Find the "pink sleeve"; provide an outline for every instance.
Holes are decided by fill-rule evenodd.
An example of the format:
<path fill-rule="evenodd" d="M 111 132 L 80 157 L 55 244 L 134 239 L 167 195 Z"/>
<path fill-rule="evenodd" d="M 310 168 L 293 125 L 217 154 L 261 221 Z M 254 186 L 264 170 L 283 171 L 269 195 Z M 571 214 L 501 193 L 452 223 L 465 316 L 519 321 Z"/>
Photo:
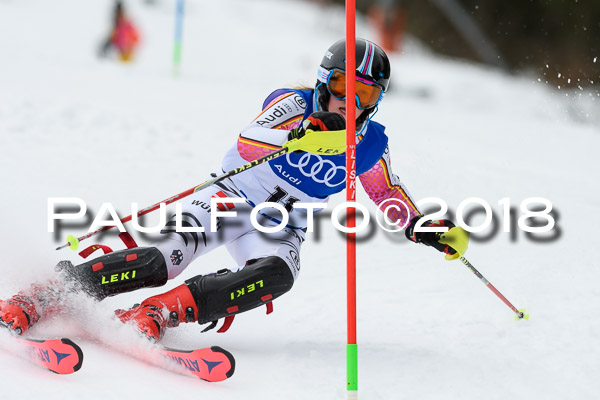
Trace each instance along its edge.
<path fill-rule="evenodd" d="M 391 166 L 388 150 L 383 157 L 368 171 L 359 176 L 361 183 L 370 199 L 374 201 L 383 212 L 390 205 L 398 206 L 389 209 L 386 216 L 393 222 L 397 223 L 399 226 L 406 227 L 412 218 L 421 214 L 408 192 L 397 176 L 391 173 Z M 389 199 L 393 200 L 385 202 Z"/>
<path fill-rule="evenodd" d="M 244 160 L 248 161 L 252 161 L 264 156 L 275 151 L 280 149 L 282 146 L 278 146 L 257 140 L 245 137 L 240 134 L 238 138 L 237 145 L 237 149 L 240 155 Z"/>

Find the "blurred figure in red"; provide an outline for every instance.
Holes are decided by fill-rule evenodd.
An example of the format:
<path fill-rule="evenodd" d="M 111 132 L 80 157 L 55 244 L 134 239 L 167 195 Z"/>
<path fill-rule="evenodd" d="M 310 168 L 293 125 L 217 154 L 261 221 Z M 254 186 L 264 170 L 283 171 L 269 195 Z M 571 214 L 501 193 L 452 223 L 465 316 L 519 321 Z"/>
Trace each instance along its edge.
<path fill-rule="evenodd" d="M 122 2 L 118 0 L 115 3 L 113 23 L 110 35 L 105 41 L 101 47 L 100 52 L 100 56 L 106 57 L 113 47 L 118 53 L 119 59 L 124 62 L 128 62 L 132 60 L 135 51 L 139 43 L 139 34 L 137 29 L 131 20 L 126 15 Z"/>
<path fill-rule="evenodd" d="M 405 29 L 406 19 L 406 14 L 403 6 L 408 0 L 374 0 L 368 10 L 368 15 L 371 22 L 377 29 L 379 36 L 379 42 L 384 50 L 389 53 L 400 51 L 401 47 L 402 37 Z"/>

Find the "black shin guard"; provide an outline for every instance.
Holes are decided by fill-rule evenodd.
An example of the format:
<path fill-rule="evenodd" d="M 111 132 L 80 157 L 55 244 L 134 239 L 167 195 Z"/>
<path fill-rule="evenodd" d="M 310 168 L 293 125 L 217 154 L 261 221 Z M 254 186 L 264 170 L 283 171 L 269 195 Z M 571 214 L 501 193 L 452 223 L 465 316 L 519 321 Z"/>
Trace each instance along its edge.
<path fill-rule="evenodd" d="M 154 247 L 147 248 L 136 248 L 113 252 L 76 266 L 70 264 L 63 267 L 63 271 L 69 280 L 73 280 L 80 285 L 83 291 L 100 300 L 110 296 L 131 291 L 145 287 L 155 287 L 164 285 L 168 279 L 168 270 L 162 253 Z"/>
<path fill-rule="evenodd" d="M 241 271 L 233 272 L 227 269 L 210 274 L 191 278 L 185 282 L 194 297 L 198 310 L 198 323 L 204 323 L 211 322 L 232 315 L 250 310 L 270 301 L 289 291 L 294 283 L 294 279 L 288 265 L 281 258 L 273 256 L 251 261 Z"/>

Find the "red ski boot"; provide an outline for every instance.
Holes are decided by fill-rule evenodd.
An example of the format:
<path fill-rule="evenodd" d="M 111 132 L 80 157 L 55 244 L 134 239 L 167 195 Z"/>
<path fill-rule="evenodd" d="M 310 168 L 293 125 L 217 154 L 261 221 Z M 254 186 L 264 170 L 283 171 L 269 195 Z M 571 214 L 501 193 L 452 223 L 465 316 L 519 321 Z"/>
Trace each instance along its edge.
<path fill-rule="evenodd" d="M 166 326 L 166 319 L 161 308 L 154 305 L 145 303 L 140 305 L 137 305 L 128 310 L 116 310 L 115 313 L 120 320 L 125 323 L 129 323 L 137 325 L 137 329 L 149 339 L 154 342 L 158 342 L 164 334 L 164 330 Z"/>
<path fill-rule="evenodd" d="M 0 326 L 7 328 L 16 334 L 21 335 L 40 319 L 33 301 L 29 298 L 18 294 L 7 300 L 0 300 Z"/>
<path fill-rule="evenodd" d="M 194 322 L 197 320 L 198 312 L 196 304 L 192 295 L 187 285 L 183 284 L 174 289 L 163 294 L 146 299 L 140 304 L 135 306 L 128 310 L 116 310 L 115 313 L 122 322 L 136 324 L 139 331 L 145 335 L 150 340 L 157 342 L 164 336 L 165 328 L 178 326 L 180 322 Z"/>

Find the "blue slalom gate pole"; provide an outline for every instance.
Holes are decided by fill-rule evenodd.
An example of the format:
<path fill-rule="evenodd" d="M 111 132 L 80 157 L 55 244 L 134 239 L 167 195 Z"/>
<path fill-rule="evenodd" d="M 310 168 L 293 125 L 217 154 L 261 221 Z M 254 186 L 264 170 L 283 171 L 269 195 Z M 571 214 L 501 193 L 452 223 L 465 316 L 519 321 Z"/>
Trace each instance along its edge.
<path fill-rule="evenodd" d="M 183 24 L 184 10 L 185 0 L 177 0 L 175 20 L 175 33 L 173 55 L 173 69 L 175 74 L 178 75 L 180 70 L 182 47 Z"/>

